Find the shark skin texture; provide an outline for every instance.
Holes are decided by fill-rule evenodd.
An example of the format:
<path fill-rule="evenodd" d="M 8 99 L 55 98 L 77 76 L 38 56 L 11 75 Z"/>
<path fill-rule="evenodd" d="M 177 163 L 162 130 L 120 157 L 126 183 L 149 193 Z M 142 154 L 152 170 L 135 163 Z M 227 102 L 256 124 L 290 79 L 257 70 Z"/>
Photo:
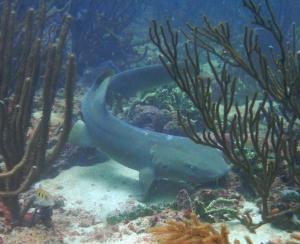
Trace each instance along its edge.
<path fill-rule="evenodd" d="M 165 179 L 177 182 L 184 182 L 194 184 L 199 184 L 213 182 L 225 175 L 230 170 L 230 166 L 226 162 L 221 151 L 207 146 L 196 144 L 190 139 L 186 137 L 174 136 L 143 129 L 133 126 L 115 117 L 106 107 L 106 95 L 108 89 L 113 89 L 129 97 L 136 92 L 167 83 L 172 81 L 164 67 L 160 65 L 154 65 L 127 71 L 111 76 L 111 72 L 108 72 L 95 82 L 84 97 L 82 104 L 82 113 L 84 121 L 80 120 L 76 122 L 71 132 L 69 139 L 70 143 L 85 146 L 92 146 L 99 149 L 111 158 L 124 165 L 135 170 L 139 171 L 139 182 L 142 188 L 143 195 L 142 199 L 147 200 L 154 181 L 161 179 Z"/>

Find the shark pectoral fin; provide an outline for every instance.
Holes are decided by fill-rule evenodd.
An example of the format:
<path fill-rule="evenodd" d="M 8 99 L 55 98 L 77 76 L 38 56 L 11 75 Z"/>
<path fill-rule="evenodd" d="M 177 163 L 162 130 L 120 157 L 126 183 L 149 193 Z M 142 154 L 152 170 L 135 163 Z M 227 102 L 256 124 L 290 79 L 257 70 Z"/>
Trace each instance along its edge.
<path fill-rule="evenodd" d="M 73 126 L 69 135 L 68 142 L 74 145 L 76 145 L 84 147 L 92 146 L 92 139 L 91 139 L 85 124 L 82 120 L 78 120 Z"/>
<path fill-rule="evenodd" d="M 142 190 L 142 201 L 147 201 L 149 196 L 149 192 L 153 183 L 155 179 L 155 174 L 153 169 L 148 167 L 147 168 L 143 168 L 139 173 L 139 180 Z"/>

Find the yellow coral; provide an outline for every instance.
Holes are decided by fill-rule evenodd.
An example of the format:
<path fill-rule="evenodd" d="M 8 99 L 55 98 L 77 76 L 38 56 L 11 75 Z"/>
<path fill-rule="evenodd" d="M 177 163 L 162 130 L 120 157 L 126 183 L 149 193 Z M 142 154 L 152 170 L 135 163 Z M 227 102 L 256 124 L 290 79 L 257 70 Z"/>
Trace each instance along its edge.
<path fill-rule="evenodd" d="M 211 224 L 200 222 L 197 217 L 193 212 L 190 220 L 177 221 L 171 220 L 167 222 L 164 226 L 153 227 L 149 229 L 149 232 L 153 234 L 157 241 L 162 244 L 224 244 L 230 244 L 229 239 L 229 232 L 226 226 L 222 225 L 220 234 Z M 247 244 L 251 244 L 251 240 L 247 240 Z M 239 243 L 237 240 L 235 243 Z"/>

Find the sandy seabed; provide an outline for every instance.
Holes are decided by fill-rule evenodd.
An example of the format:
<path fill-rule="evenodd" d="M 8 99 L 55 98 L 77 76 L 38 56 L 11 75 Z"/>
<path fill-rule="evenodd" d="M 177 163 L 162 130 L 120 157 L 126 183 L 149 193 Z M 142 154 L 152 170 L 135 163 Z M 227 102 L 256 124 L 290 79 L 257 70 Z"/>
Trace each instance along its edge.
<path fill-rule="evenodd" d="M 63 171 L 53 179 L 44 180 L 38 183 L 54 196 L 63 199 L 64 206 L 54 211 L 53 220 L 53 230 L 47 230 L 43 227 L 23 228 L 18 228 L 12 232 L 9 236 L 2 236 L 3 243 L 23 244 L 56 243 L 123 243 L 127 244 L 148 243 L 155 243 L 151 235 L 147 233 L 147 229 L 151 226 L 151 221 L 150 217 L 145 217 L 125 223 L 121 223 L 111 226 L 106 224 L 106 216 L 129 210 L 140 203 L 135 199 L 141 194 L 138 184 L 138 172 L 125 167 L 112 160 L 103 163 L 85 167 L 79 166 L 75 166 L 67 170 Z M 244 236 L 248 236 L 252 239 L 254 243 L 266 243 L 271 240 L 287 240 L 290 235 L 283 231 L 272 227 L 268 224 L 264 225 L 258 229 L 256 234 L 251 233 L 242 225 L 237 221 L 232 221 L 226 223 L 230 231 L 230 239 L 233 244 L 234 239 L 238 239 L 244 244 Z M 250 208 L 258 211 L 253 203 L 246 203 L 244 208 Z M 216 224 L 217 229 L 220 225 Z"/>

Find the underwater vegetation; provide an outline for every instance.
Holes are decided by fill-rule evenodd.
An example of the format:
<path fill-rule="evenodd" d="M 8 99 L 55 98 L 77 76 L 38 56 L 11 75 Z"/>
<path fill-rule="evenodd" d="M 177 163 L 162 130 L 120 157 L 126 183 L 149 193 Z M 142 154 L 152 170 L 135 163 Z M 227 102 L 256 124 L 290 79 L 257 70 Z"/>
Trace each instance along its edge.
<path fill-rule="evenodd" d="M 201 216 L 201 220 L 207 222 L 211 223 L 215 223 L 221 220 L 226 220 L 233 219 L 237 218 L 238 214 L 238 199 L 233 197 L 227 198 L 215 196 L 215 200 L 210 200 L 206 199 L 205 195 L 209 195 L 210 192 L 206 192 L 209 194 L 205 194 L 205 189 L 203 194 L 199 193 L 199 195 L 191 197 L 186 189 L 181 189 L 177 195 L 176 201 L 167 203 L 162 202 L 157 204 L 139 204 L 133 208 L 120 213 L 120 212 L 109 215 L 106 220 L 108 224 L 113 225 L 122 222 L 128 222 L 137 219 L 141 217 L 148 216 L 157 215 L 167 209 L 178 211 L 182 211 L 187 214 L 194 212 L 196 215 Z"/>
<path fill-rule="evenodd" d="M 185 135 L 178 122 L 177 117 L 177 108 L 188 112 L 199 130 L 201 129 L 202 122 L 198 112 L 194 107 L 192 103 L 188 98 L 177 86 L 171 85 L 164 85 L 166 86 L 145 91 L 129 98 L 123 97 L 121 93 L 110 92 L 108 102 L 111 107 L 112 112 L 118 117 L 121 118 L 138 127 L 144 128 L 167 134 L 176 135 Z"/>
<path fill-rule="evenodd" d="M 150 29 L 150 37 L 161 53 L 160 59 L 176 83 L 189 97 L 203 118 L 206 128 L 202 133 L 197 133 L 190 119 L 186 123 L 182 118 L 182 113 L 178 112 L 179 120 L 187 135 L 196 143 L 213 147 L 222 151 L 234 167 L 239 169 L 247 178 L 248 183 L 261 199 L 262 211 L 262 223 L 256 224 L 255 228 L 266 222 L 271 222 L 288 211 L 293 212 L 299 209 L 299 205 L 291 206 L 291 208 L 280 213 L 272 214 L 268 202 L 273 183 L 280 175 L 282 169 L 288 170 L 288 179 L 285 184 L 296 185 L 300 183 L 299 128 L 297 123 L 300 117 L 299 84 L 300 73 L 299 56 L 297 49 L 298 40 L 295 25 L 292 26 L 293 37 L 291 42 L 287 42 L 274 13 L 269 0 L 264 1 L 264 8 L 253 0 L 243 0 L 244 7 L 249 10 L 253 17 L 253 23 L 272 35 L 276 46 L 270 46 L 271 57 L 263 52 L 261 39 L 251 26 L 245 27 L 243 40 L 239 48 L 234 44 L 230 26 L 226 21 L 214 26 L 207 17 L 204 17 L 204 27 L 188 24 L 188 31 L 184 31 L 184 45 L 179 40 L 180 32 L 173 29 L 169 21 L 165 26 L 158 25 L 154 20 Z M 262 99 L 258 99 L 259 91 L 252 97 L 246 97 L 243 112 L 235 101 L 237 77 L 229 71 L 234 68 L 241 70 L 258 83 L 262 91 Z M 200 54 L 203 50 L 214 78 L 203 78 L 200 61 Z M 212 80 L 217 81 L 220 94 L 218 99 L 214 100 L 212 93 Z M 220 72 L 213 63 L 213 58 L 223 62 Z M 255 157 L 255 163 L 253 163 L 253 153 Z M 246 153 L 248 148 L 251 153 Z M 235 115 L 230 119 L 231 114 Z"/>
<path fill-rule="evenodd" d="M 108 224 L 113 225 L 120 222 L 127 222 L 141 217 L 154 215 L 155 214 L 167 208 L 176 208 L 175 204 L 170 203 L 170 204 L 150 205 L 149 206 L 139 205 L 129 211 L 125 211 L 124 213 L 114 214 L 110 216 L 108 216 L 106 220 Z"/>
<path fill-rule="evenodd" d="M 154 237 L 160 243 L 229 243 L 229 231 L 235 236 L 233 222 L 248 228 L 253 239 L 266 229 L 255 230 L 265 223 L 273 223 L 265 228 L 279 227 L 286 236 L 279 238 L 285 240 L 290 231 L 295 240 L 300 240 L 298 231 L 300 224 L 300 147 L 299 143 L 300 131 L 300 74 L 299 27 L 290 20 L 299 21 L 298 9 L 300 2 L 288 0 L 191 0 L 153 1 L 139 0 L 0 0 L 0 241 L 24 230 L 27 236 L 39 230 L 62 241 L 71 238 L 89 241 L 107 241 L 113 236 L 121 237 L 133 233 L 147 241 Z M 86 177 L 64 177 L 64 184 L 56 184 L 69 167 L 107 166 L 109 158 L 139 172 L 134 175 L 114 175 L 115 171 L 83 171 Z M 165 195 L 170 196 L 179 184 L 180 190 L 175 203 L 154 206 L 140 203 L 156 197 L 156 193 L 166 194 L 159 186 L 173 188 Z M 115 216 L 108 213 L 119 198 L 117 188 L 121 185 L 126 191 L 131 182 L 133 192 L 123 197 L 127 200 L 114 209 Z M 82 148 L 69 144 L 65 147 L 66 141 L 73 138 L 70 133 L 73 109 L 79 122 L 74 125 L 78 145 L 92 147 Z M 50 182 L 49 192 L 43 188 L 27 190 L 41 179 Z M 77 72 L 82 82 L 74 95 L 75 77 Z M 117 182 L 106 193 L 107 181 L 115 177 Z M 240 27 L 250 20 L 252 24 L 240 32 Z M 159 24 L 167 15 L 171 19 L 164 25 Z M 100 161 L 96 147 L 105 153 Z M 154 19 L 147 34 L 149 17 Z M 162 65 L 155 64 L 158 52 Z M 95 81 L 83 99 L 89 83 Z M 76 188 L 76 195 L 70 193 L 70 188 Z M 227 220 L 227 226 L 215 227 Z M 138 182 L 142 191 L 135 191 Z M 210 17 L 196 18 L 205 13 Z M 188 19 L 193 19 L 192 23 L 185 24 Z M 96 180 L 87 186 L 83 183 Z M 62 150 L 64 155 L 56 160 Z M 288 17 L 281 7 L 289 12 Z M 221 19 L 228 21 L 216 24 Z M 253 243 L 247 237 L 246 243 Z"/>
<path fill-rule="evenodd" d="M 72 122 L 73 92 L 76 68 L 74 54 L 69 54 L 67 63 L 64 65 L 64 49 L 72 18 L 66 15 L 59 31 L 55 41 L 49 43 L 44 29 L 47 18 L 45 6 L 45 1 L 41 1 L 38 11 L 29 8 L 24 18 L 19 19 L 11 1 L 4 1 L 1 9 L 0 42 L 0 161 L 1 166 L 0 175 L 0 196 L 1 200 L 11 213 L 11 224 L 19 224 L 26 213 L 22 211 L 18 198 L 19 194 L 28 189 L 51 165 L 61 151 L 68 137 Z M 56 143 L 53 147 L 48 148 L 49 136 L 49 126 L 52 108 L 55 100 L 58 82 L 63 79 L 65 80 L 65 106 L 63 127 Z M 32 128 L 31 121 L 35 105 L 35 97 L 38 85 L 43 80 L 41 111 L 42 115 L 36 128 Z M 66 72 L 65 78 L 61 75 L 63 68 Z M 7 211 L 3 207 L 1 211 Z"/>
<path fill-rule="evenodd" d="M 104 0 L 88 0 L 84 1 L 78 0 L 53 0 L 49 1 L 45 1 L 48 21 L 46 25 L 46 30 L 49 36 L 57 32 L 56 23 L 67 13 L 71 15 L 73 19 L 67 43 L 69 49 L 71 45 L 73 51 L 77 57 L 78 69 L 79 74 L 92 72 L 93 68 L 99 68 L 103 62 L 113 61 L 119 68 L 124 68 L 143 59 L 147 53 L 147 49 L 142 52 L 137 51 L 137 47 L 141 45 L 136 39 L 130 26 L 143 12 L 148 5 L 145 0 L 114 1 Z M 24 17 L 28 8 L 38 8 L 39 4 L 39 0 L 25 0 L 23 1 L 17 1 L 16 10 L 21 17 Z"/>
<path fill-rule="evenodd" d="M 190 244 L 194 243 L 203 244 L 211 244 L 215 243 L 222 244 L 229 244 L 229 232 L 226 226 L 222 225 L 220 233 L 210 224 L 200 222 L 195 212 L 190 214 L 190 219 L 186 220 L 179 221 L 169 220 L 165 225 L 161 226 L 154 227 L 149 229 L 149 232 L 153 234 L 160 243 L 165 244 L 177 243 Z M 250 244 L 254 242 L 252 242 L 249 237 L 245 237 L 246 243 Z M 234 243 L 240 243 L 237 239 Z"/>

